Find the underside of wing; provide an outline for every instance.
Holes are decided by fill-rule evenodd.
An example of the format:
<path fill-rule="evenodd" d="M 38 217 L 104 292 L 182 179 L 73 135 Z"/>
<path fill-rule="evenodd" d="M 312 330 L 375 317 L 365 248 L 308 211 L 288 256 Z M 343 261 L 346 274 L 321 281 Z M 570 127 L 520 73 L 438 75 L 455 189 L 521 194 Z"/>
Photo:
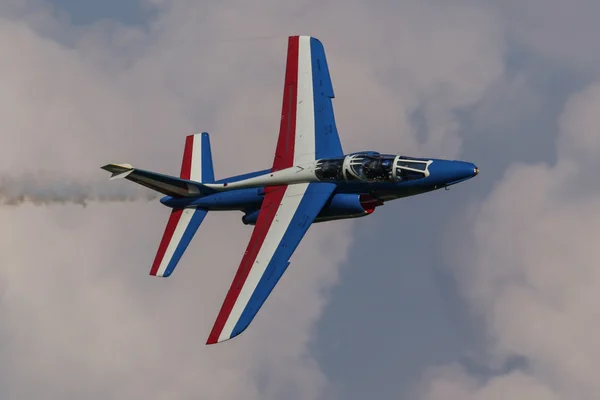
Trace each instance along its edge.
<path fill-rule="evenodd" d="M 343 153 L 336 126 L 332 102 L 334 93 L 324 49 L 320 41 L 312 37 L 306 36 L 293 36 L 289 38 L 280 130 L 272 171 L 276 171 L 322 158 L 341 156 Z"/>
<path fill-rule="evenodd" d="M 318 214 L 335 189 L 335 185 L 327 183 L 312 183 L 268 188 L 258 219 L 245 253 L 206 344 L 221 342 L 237 336 L 247 328 L 289 265 L 289 260 L 293 253 Z"/>

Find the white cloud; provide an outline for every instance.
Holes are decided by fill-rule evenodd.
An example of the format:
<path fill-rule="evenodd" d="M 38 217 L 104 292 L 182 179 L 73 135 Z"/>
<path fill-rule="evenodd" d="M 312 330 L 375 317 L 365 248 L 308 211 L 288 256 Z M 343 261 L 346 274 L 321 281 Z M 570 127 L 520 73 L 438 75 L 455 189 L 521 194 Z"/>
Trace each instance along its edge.
<path fill-rule="evenodd" d="M 595 180 L 582 180 L 580 176 L 590 177 L 586 170 L 598 147 L 597 139 L 600 120 L 597 111 L 600 106 L 600 90 L 597 83 L 570 98 L 560 119 L 561 131 L 557 144 L 558 156 L 557 164 L 516 165 L 506 171 L 505 177 L 496 187 L 482 206 L 475 221 L 472 232 L 474 246 L 468 248 L 474 254 L 457 273 L 461 287 L 474 310 L 483 320 L 491 344 L 488 350 L 492 359 L 501 360 L 517 355 L 527 359 L 527 369 L 497 376 L 484 383 L 474 383 L 464 372 L 440 373 L 436 378 L 428 378 L 423 399 L 447 399 L 442 388 L 450 387 L 466 399 L 492 400 L 501 398 L 558 399 L 596 399 L 600 388 L 595 372 L 599 368 L 600 350 L 597 339 L 600 334 L 598 303 L 600 288 L 600 275 L 597 266 L 600 253 L 596 240 L 600 235 L 600 189 Z"/>
<path fill-rule="evenodd" d="M 419 148 L 406 117 L 422 102 L 432 111 L 429 120 L 434 135 L 422 146 L 453 157 L 459 149 L 455 124 L 445 130 L 453 108 L 472 105 L 502 72 L 502 41 L 485 11 L 465 7 L 447 19 L 435 3 L 410 2 L 378 8 L 357 1 L 341 13 L 339 7 L 325 4 L 320 14 L 300 3 L 294 9 L 274 2 L 262 8 L 239 3 L 233 6 L 184 2 L 162 2 L 160 18 L 145 31 L 106 23 L 79 29 L 53 18 L 45 8 L 14 7 L 0 15 L 0 33 L 2 90 L 0 94 L 0 167 L 14 175 L 48 169 L 84 181 L 106 176 L 98 168 L 106 162 L 125 162 L 168 173 L 178 171 L 185 134 L 206 129 L 213 133 L 213 151 L 218 176 L 270 166 L 278 128 L 286 35 L 300 31 L 322 37 L 327 49 L 337 95 L 336 110 L 345 148 L 392 146 L 406 152 Z M 300 246 L 290 268 L 250 329 L 241 338 L 209 348 L 203 345 L 251 231 L 240 224 L 238 214 L 209 215 L 174 275 L 163 280 L 146 276 L 168 213 L 162 205 L 141 203 L 76 207 L 1 208 L 1 259 L 0 390 L 6 398 L 52 397 L 101 398 L 198 398 L 315 398 L 326 389 L 327 382 L 306 348 L 325 299 L 324 290 L 333 284 L 351 238 L 343 234 L 352 223 L 344 222 L 315 226 Z M 237 40 L 276 32 L 278 40 Z M 447 140 L 453 143 L 448 150 L 439 148 Z M 382 24 L 396 14 L 395 24 Z M 398 86 L 385 83 L 397 76 Z"/>
<path fill-rule="evenodd" d="M 556 162 L 533 164 L 512 164 L 486 200 L 468 221 L 468 247 L 464 248 L 454 272 L 470 308 L 483 324 L 488 345 L 482 363 L 494 366 L 502 365 L 514 355 L 524 359 L 526 365 L 482 380 L 462 367 L 452 366 L 435 369 L 419 384 L 419 398 L 430 400 L 456 398 L 484 400 L 504 398 L 555 399 L 596 399 L 600 388 L 594 374 L 600 354 L 597 338 L 600 330 L 597 307 L 600 284 L 597 263 L 600 253 L 596 243 L 600 233 L 600 190 L 597 177 L 600 127 L 600 84 L 591 82 L 585 89 L 572 95 L 565 104 L 563 113 L 556 118 L 559 134 L 555 144 L 555 154 L 547 156 Z M 540 70 L 530 70 L 524 72 L 545 74 L 547 70 L 575 73 L 579 82 L 596 78 L 600 65 L 599 53 L 591 51 L 599 31 L 594 16 L 600 11 L 598 2 L 585 0 L 570 2 L 532 0 L 493 2 L 495 9 L 500 11 L 508 33 Z M 514 101 L 526 114 L 533 105 Z M 520 135 L 549 135 L 553 132 L 519 132 Z M 516 113 L 506 107 L 499 114 L 509 116 Z M 514 145 L 524 145 L 522 140 Z"/>
<path fill-rule="evenodd" d="M 421 398 L 428 400 L 446 399 L 451 400 L 500 400 L 510 398 L 520 398 L 524 397 L 535 400 L 556 400 L 560 399 L 549 388 L 541 384 L 527 374 L 517 371 L 497 378 L 485 384 L 480 384 L 472 378 L 459 366 L 449 366 L 435 371 L 430 374 L 431 383 L 426 395 Z"/>

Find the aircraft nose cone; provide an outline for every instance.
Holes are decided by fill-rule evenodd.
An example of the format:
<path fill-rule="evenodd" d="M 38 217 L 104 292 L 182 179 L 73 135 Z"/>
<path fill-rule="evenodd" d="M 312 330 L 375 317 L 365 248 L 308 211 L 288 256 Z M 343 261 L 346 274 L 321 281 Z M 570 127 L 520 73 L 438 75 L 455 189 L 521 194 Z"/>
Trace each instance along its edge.
<path fill-rule="evenodd" d="M 430 182 L 435 182 L 436 185 L 448 186 L 456 184 L 472 178 L 480 172 L 478 168 L 474 163 L 462 161 L 438 160 L 432 163 L 430 168 L 431 178 Z"/>
<path fill-rule="evenodd" d="M 474 164 L 469 162 L 459 161 L 454 161 L 452 167 L 454 170 L 454 179 L 457 181 L 468 179 L 478 175 L 479 171 L 478 167 Z"/>

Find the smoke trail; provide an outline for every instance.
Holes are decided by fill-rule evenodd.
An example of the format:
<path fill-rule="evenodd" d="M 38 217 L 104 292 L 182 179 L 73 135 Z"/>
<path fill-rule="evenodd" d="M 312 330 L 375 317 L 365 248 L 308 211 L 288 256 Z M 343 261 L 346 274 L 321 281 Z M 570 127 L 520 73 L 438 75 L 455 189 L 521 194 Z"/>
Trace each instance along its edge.
<path fill-rule="evenodd" d="M 62 176 L 45 172 L 33 174 L 27 174 L 20 176 L 0 176 L 0 205 L 18 206 L 27 203 L 37 205 L 76 204 L 84 206 L 92 202 L 121 202 L 150 201 L 159 198 L 158 194 L 131 182 L 88 180 Z"/>

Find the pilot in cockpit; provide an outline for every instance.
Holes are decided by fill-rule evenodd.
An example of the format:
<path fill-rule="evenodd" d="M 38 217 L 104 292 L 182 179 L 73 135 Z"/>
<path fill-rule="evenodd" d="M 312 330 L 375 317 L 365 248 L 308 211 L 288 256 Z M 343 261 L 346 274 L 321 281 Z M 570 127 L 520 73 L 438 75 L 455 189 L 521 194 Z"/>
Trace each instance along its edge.
<path fill-rule="evenodd" d="M 373 157 L 368 159 L 363 165 L 363 171 L 366 178 L 370 180 L 383 181 L 392 179 L 392 174 L 391 161 L 387 159 L 377 158 Z"/>
<path fill-rule="evenodd" d="M 388 159 L 384 159 L 382 162 L 382 166 L 385 178 L 386 179 L 391 180 L 392 178 L 392 161 Z"/>

